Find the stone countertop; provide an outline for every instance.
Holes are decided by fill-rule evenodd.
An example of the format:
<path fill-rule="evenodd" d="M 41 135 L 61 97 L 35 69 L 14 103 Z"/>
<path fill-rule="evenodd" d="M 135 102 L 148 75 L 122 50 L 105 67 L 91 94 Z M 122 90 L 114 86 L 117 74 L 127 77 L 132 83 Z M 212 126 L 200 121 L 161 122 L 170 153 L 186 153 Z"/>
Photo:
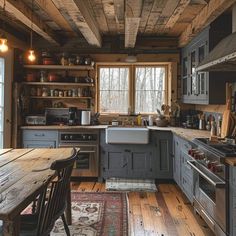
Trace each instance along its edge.
<path fill-rule="evenodd" d="M 147 128 L 150 130 L 165 131 L 169 131 L 189 141 L 191 141 L 196 138 L 209 138 L 210 136 L 210 132 L 205 130 L 188 129 L 179 127 L 166 127 L 148 126 Z M 77 126 L 57 125 L 51 125 L 47 126 L 22 126 L 21 129 L 26 130 L 66 130 L 85 129 L 105 129 L 110 126 L 108 125 L 104 125 L 84 126 Z M 229 165 L 234 166 L 236 166 L 236 157 L 228 157 L 230 158 L 226 158 L 225 162 Z"/>
<path fill-rule="evenodd" d="M 151 126 L 146 127 L 150 130 L 165 131 L 170 131 L 189 141 L 191 141 L 195 138 L 209 138 L 210 136 L 210 131 L 192 129 L 188 129 L 177 127 L 163 127 Z M 105 129 L 110 126 L 106 125 L 102 125 L 86 126 L 77 126 L 57 125 L 49 125 L 47 126 L 22 126 L 21 129 L 26 130 L 66 130 L 85 129 Z"/>
<path fill-rule="evenodd" d="M 98 125 L 82 126 L 76 126 L 60 125 L 43 125 L 41 126 L 37 125 L 34 125 L 30 126 L 21 126 L 21 129 L 26 130 L 67 130 L 84 129 L 105 129 L 109 126 L 107 125 Z"/>
<path fill-rule="evenodd" d="M 182 138 L 187 139 L 185 140 L 191 141 L 196 138 L 209 138 L 210 136 L 210 132 L 205 130 L 189 129 L 178 127 L 163 127 L 149 126 L 148 128 L 151 130 L 168 131 L 170 131 L 179 136 Z"/>

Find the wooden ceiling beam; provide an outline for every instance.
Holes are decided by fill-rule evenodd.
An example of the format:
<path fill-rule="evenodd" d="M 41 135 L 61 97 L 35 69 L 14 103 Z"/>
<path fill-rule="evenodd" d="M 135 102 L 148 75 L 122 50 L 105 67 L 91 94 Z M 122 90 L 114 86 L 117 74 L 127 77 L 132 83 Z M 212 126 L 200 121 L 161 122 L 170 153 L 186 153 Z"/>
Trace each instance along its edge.
<path fill-rule="evenodd" d="M 95 20 L 92 15 L 91 8 L 89 5 L 89 1 L 85 0 L 53 0 L 54 3 L 57 4 L 64 6 L 68 14 L 87 41 L 89 44 L 94 46 L 101 47 L 102 43 L 101 35 L 100 34 L 99 29 Z"/>
<path fill-rule="evenodd" d="M 121 22 L 119 21 L 123 22 L 124 20 L 125 5 L 124 0 L 114 0 L 115 15 L 118 22 Z"/>
<path fill-rule="evenodd" d="M 141 16 L 142 7 L 143 5 L 143 1 L 141 0 L 128 0 L 126 1 L 125 12 L 125 48 L 133 48 L 135 47 L 136 39 L 138 32 Z"/>
<path fill-rule="evenodd" d="M 213 21 L 221 14 L 236 2 L 236 0 L 211 0 L 201 11 L 193 20 L 187 27 L 180 36 L 179 41 L 179 46 L 182 47 L 186 45 L 190 40 L 206 26 L 210 24 Z"/>
<path fill-rule="evenodd" d="M 163 31 L 166 32 L 167 32 L 174 27 L 174 26 L 186 8 L 189 4 L 191 0 L 181 0 L 178 5 L 174 11 L 172 15 L 169 19 L 166 25 L 165 26 Z"/>
<path fill-rule="evenodd" d="M 73 36 L 77 35 L 74 33 L 72 28 L 66 20 L 62 15 L 56 6 L 52 1 L 53 0 L 35 0 L 35 4 L 37 4 L 40 8 L 46 12 L 48 16 L 52 18 L 52 19 L 63 31 L 68 33 L 68 35 Z"/>
<path fill-rule="evenodd" d="M 32 10 L 21 0 L 16 0 L 18 1 L 12 0 L 7 0 L 5 10 L 8 12 L 28 27 L 31 28 L 31 20 Z M 32 18 L 33 25 L 33 29 L 36 33 L 40 35 L 48 41 L 54 44 L 59 45 L 59 40 L 55 33 L 43 22 L 42 21 L 37 15 L 33 14 L 33 20 Z M 0 4 L 2 5 L 4 0 L 0 0 Z"/>

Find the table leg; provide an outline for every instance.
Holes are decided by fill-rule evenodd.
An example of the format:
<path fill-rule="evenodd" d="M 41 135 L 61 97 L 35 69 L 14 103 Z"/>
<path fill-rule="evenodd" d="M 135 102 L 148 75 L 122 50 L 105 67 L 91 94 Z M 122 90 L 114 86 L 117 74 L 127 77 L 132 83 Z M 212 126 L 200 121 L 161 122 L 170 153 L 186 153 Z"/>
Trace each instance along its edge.
<path fill-rule="evenodd" d="M 69 185 L 69 190 L 67 196 L 67 203 L 66 212 L 66 216 L 67 224 L 70 225 L 72 224 L 72 218 L 71 203 L 71 185 Z"/>
<path fill-rule="evenodd" d="M 16 218 L 11 221 L 10 220 L 6 221 L 3 222 L 3 236 L 19 236 L 20 228 L 20 216 L 17 216 Z"/>

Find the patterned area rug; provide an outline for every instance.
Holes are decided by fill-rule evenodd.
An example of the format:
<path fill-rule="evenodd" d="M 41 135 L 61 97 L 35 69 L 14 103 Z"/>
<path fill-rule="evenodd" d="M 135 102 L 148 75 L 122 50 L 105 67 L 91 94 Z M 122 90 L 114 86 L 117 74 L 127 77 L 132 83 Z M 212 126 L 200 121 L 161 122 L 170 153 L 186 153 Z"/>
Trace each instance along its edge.
<path fill-rule="evenodd" d="M 127 204 L 127 199 L 125 193 L 111 193 L 113 192 L 106 193 L 72 192 L 72 224 L 70 227 L 69 225 L 71 236 L 128 236 L 128 227 Z M 50 235 L 53 236 L 65 236 L 64 226 L 60 218 L 56 223 L 54 228 Z"/>
<path fill-rule="evenodd" d="M 157 188 L 154 180 L 150 180 L 134 179 L 125 179 L 115 178 L 111 178 L 106 180 L 106 184 L 105 186 L 106 190 L 113 191 L 117 190 L 120 191 L 149 191 L 153 192 L 157 191 Z"/>

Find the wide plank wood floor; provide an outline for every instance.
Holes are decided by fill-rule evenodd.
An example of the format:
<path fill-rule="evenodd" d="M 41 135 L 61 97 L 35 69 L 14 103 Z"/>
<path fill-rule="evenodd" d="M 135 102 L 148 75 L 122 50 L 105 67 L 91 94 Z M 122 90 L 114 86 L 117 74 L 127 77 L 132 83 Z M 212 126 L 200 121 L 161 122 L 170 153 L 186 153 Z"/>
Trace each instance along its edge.
<path fill-rule="evenodd" d="M 157 186 L 159 191 L 155 193 L 151 192 L 128 192 L 130 232 L 130 236 L 214 236 L 214 235 L 203 220 L 198 215 L 193 213 L 193 208 L 177 185 L 171 184 L 161 184 Z M 105 183 L 89 182 L 82 182 L 80 183 L 73 183 L 71 189 L 84 192 L 105 192 Z"/>

